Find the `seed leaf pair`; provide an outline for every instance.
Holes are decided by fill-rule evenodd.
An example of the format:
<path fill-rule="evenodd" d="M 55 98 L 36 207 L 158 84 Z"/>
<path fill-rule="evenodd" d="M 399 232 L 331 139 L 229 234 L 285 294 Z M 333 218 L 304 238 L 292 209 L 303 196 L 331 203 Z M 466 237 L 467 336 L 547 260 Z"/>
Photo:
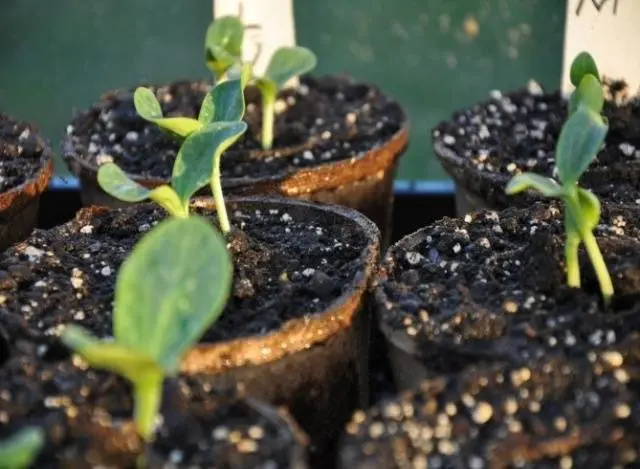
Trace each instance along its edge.
<path fill-rule="evenodd" d="M 608 302 L 613 294 L 613 287 L 611 279 L 592 231 L 597 226 L 600 216 L 600 204 L 596 196 L 576 184 L 580 177 L 596 157 L 604 141 L 608 128 L 600 115 L 593 110 L 585 103 L 581 103 L 575 113 L 566 121 L 560 134 L 556 149 L 556 165 L 559 182 L 537 174 L 525 173 L 516 176 L 510 180 L 506 188 L 507 194 L 516 194 L 531 188 L 546 197 L 561 198 L 565 204 L 565 228 L 567 240 L 565 248 L 565 254 L 567 265 L 567 281 L 570 287 L 580 287 L 580 275 L 578 261 L 578 249 L 581 242 L 584 244 L 599 281 L 603 297 Z"/>
<path fill-rule="evenodd" d="M 303 47 L 283 47 L 276 50 L 270 60 L 266 70 L 264 76 L 257 76 L 253 73 L 251 64 L 243 63 L 242 55 L 242 48 L 244 37 L 244 28 L 240 20 L 235 17 L 226 16 L 218 19 L 209 26 L 205 39 L 205 59 L 209 68 L 213 71 L 217 80 L 223 80 L 230 77 L 241 78 L 243 86 L 252 82 L 257 86 L 261 93 L 263 118 L 261 139 L 263 149 L 270 149 L 273 144 L 273 137 L 276 95 L 292 78 L 308 72 L 316 66 L 317 58 L 310 50 Z"/>
<path fill-rule="evenodd" d="M 240 80 L 230 80 L 219 84 L 204 98 L 198 118 L 164 118 L 159 103 L 151 90 L 139 87 L 134 94 L 134 103 L 140 116 L 185 138 L 174 163 L 170 185 L 162 185 L 152 189 L 146 188 L 132 179 L 114 163 L 108 163 L 101 166 L 98 172 L 98 182 L 104 191 L 125 202 L 138 202 L 150 199 L 157 203 L 175 217 L 184 218 L 189 217 L 189 200 L 199 190 L 209 183 L 214 172 L 214 165 L 219 165 L 221 155 L 246 132 L 247 125 L 242 120 L 245 108 L 243 89 Z M 227 214 L 223 207 L 219 214 Z M 229 221 L 221 222 L 221 225 L 227 225 Z"/>
<path fill-rule="evenodd" d="M 588 52 L 582 52 L 575 57 L 570 69 L 570 78 L 571 82 L 576 88 L 570 97 L 569 102 L 569 115 L 575 113 L 581 103 L 585 105 L 598 114 L 602 112 L 604 101 L 604 95 L 598 69 L 594 59 Z"/>
<path fill-rule="evenodd" d="M 153 433 L 155 419 L 159 409 L 164 377 L 177 374 L 183 356 L 221 314 L 230 292 L 232 280 L 232 262 L 224 240 L 206 220 L 196 216 L 184 219 L 172 218 L 164 221 L 142 238 L 122 265 L 116 282 L 113 318 L 114 341 L 100 341 L 78 326 L 72 325 L 66 327 L 62 337 L 63 341 L 96 368 L 106 369 L 119 374 L 133 383 L 135 398 L 134 418 L 141 436 L 149 440 Z"/>

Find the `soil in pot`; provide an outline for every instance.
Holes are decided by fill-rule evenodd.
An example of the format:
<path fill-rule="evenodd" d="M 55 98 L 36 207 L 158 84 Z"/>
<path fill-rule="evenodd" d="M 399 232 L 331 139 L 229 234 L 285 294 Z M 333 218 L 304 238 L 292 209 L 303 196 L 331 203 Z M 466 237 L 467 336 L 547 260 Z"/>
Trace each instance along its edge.
<path fill-rule="evenodd" d="M 400 388 L 413 388 L 424 377 L 463 371 L 469 365 L 485 362 L 525 362 L 529 359 L 556 353 L 566 356 L 583 356 L 590 350 L 615 345 L 631 332 L 640 330 L 640 256 L 640 236 L 638 212 L 604 205 L 602 220 L 594 232 L 614 282 L 615 295 L 609 309 L 603 306 L 596 278 L 586 254 L 580 253 L 582 289 L 573 289 L 566 286 L 564 247 L 563 216 L 560 203 L 537 203 L 526 209 L 511 208 L 502 212 L 482 211 L 457 219 L 445 218 L 403 239 L 391 248 L 383 261 L 375 294 L 379 325 L 387 340 L 395 379 Z"/>
<path fill-rule="evenodd" d="M 470 369 L 466 373 L 425 380 L 415 391 L 403 393 L 395 399 L 383 402 L 366 412 L 357 411 L 347 426 L 341 449 L 341 469 L 405 469 L 438 468 L 505 469 L 509 468 L 562 469 L 577 467 L 601 469 L 637 467 L 639 444 L 638 433 L 640 429 L 637 411 L 639 367 L 638 336 L 627 343 L 573 360 L 557 357 L 536 360 L 527 365 L 490 366 Z"/>
<path fill-rule="evenodd" d="M 491 99 L 454 114 L 451 120 L 439 124 L 433 131 L 434 148 L 443 166 L 456 182 L 458 212 L 460 216 L 479 208 L 502 208 L 515 205 L 525 206 L 536 196 L 530 194 L 517 197 L 506 196 L 504 188 L 509 179 L 520 172 L 529 171 L 553 177 L 555 165 L 555 149 L 561 128 L 567 117 L 567 103 L 560 92 L 546 93 L 533 81 L 527 88 L 506 95 L 494 90 Z M 640 98 L 625 99 L 627 91 L 622 83 L 616 82 L 606 88 L 609 100 L 605 104 L 603 113 L 609 121 L 609 130 L 604 147 L 581 179 L 581 184 L 592 190 L 604 201 L 636 206 L 640 203 Z"/>
<path fill-rule="evenodd" d="M 50 147 L 31 125 L 14 120 L 6 115 L 0 114 L 0 249 L 4 249 L 10 245 L 26 238 L 36 225 L 40 195 L 45 190 L 52 175 L 53 167 Z"/>
<path fill-rule="evenodd" d="M 246 194 L 278 194 L 346 205 L 360 210 L 376 222 L 381 229 L 388 229 L 391 219 L 392 185 L 397 159 L 404 150 L 408 137 L 406 117 L 399 105 L 386 97 L 375 87 L 338 77 L 305 78 L 298 88 L 283 91 L 278 98 L 273 151 L 263 151 L 260 144 L 261 118 L 260 95 L 256 88 L 250 87 L 246 90 L 247 109 L 245 118 L 250 128 L 239 142 L 226 152 L 222 160 L 222 177 L 227 193 Z M 68 127 L 63 153 L 70 169 L 81 179 L 84 203 L 117 206 L 121 204 L 103 193 L 96 183 L 96 168 L 110 156 L 122 169 L 145 185 L 156 185 L 169 179 L 180 142 L 136 115 L 131 90 L 111 92 L 88 111 L 76 117 Z M 154 88 L 166 115 L 196 116 L 204 95 L 211 86 L 206 82 L 177 82 L 166 86 Z"/>
<path fill-rule="evenodd" d="M 6 438 L 25 426 L 37 426 L 45 431 L 45 444 L 33 467 L 46 469 L 61 468 L 75 469 L 104 468 L 134 469 L 140 456 L 145 454 L 145 445 L 137 435 L 131 420 L 133 410 L 130 385 L 115 375 L 91 369 L 79 358 L 70 359 L 62 347 L 55 350 L 33 343 L 22 342 L 20 348 L 28 353 L 15 353 L 0 368 L 0 438 Z M 167 380 L 162 412 L 162 424 L 153 447 L 153 467 L 172 468 L 211 468 L 246 469 L 263 468 L 304 469 L 304 436 L 274 409 L 247 399 L 233 390 L 218 390 L 205 382 L 192 379 Z M 166 435 L 172 435 L 171 450 L 167 453 Z"/>
<path fill-rule="evenodd" d="M 279 405 L 286 405 L 311 437 L 315 456 L 330 458 L 332 445 L 343 424 L 358 403 L 359 380 L 366 380 L 365 317 L 361 312 L 366 288 L 370 282 L 378 255 L 378 231 L 373 223 L 353 210 L 284 199 L 245 198 L 227 201 L 234 231 L 229 243 L 235 267 L 232 297 L 219 320 L 203 337 L 203 344 L 187 356 L 184 363 L 184 372 L 212 374 L 222 384 L 244 383 L 247 393 Z M 165 214 L 160 208 L 147 204 L 112 211 L 94 208 L 81 211 L 74 221 L 50 231 L 35 231 L 29 239 L 0 258 L 0 315 L 10 337 L 26 336 L 31 340 L 57 342 L 57 335 L 64 323 L 79 323 L 101 338 L 111 336 L 111 305 L 117 269 L 137 240 Z M 212 201 L 200 200 L 194 206 L 197 211 L 212 217 Z"/>

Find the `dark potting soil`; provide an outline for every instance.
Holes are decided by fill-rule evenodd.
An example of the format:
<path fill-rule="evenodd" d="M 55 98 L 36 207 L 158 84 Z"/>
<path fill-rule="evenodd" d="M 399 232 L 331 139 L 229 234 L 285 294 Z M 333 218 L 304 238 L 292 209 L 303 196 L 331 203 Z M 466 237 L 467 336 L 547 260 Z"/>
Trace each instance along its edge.
<path fill-rule="evenodd" d="M 640 330 L 640 220 L 638 212 L 604 205 L 602 220 L 595 233 L 613 280 L 615 294 L 609 310 L 603 306 L 595 274 L 585 253 L 580 253 L 582 289 L 573 289 L 566 286 L 562 205 L 553 201 L 547 204 L 537 203 L 526 209 L 508 209 L 502 212 L 483 211 L 458 219 L 445 218 L 405 238 L 391 248 L 383 263 L 384 274 L 376 291 L 376 305 L 382 326 L 400 342 L 415 348 L 426 368 L 437 373 L 457 372 L 474 363 L 507 361 L 524 362 L 532 358 L 557 353 L 569 356 L 584 356 L 589 350 L 618 343 L 631 332 Z"/>
<path fill-rule="evenodd" d="M 323 311 L 353 284 L 354 279 L 364 270 L 365 233 L 351 223 L 319 217 L 317 212 L 304 214 L 301 208 L 262 210 L 228 203 L 232 225 L 237 228 L 229 243 L 235 264 L 233 293 L 221 317 L 203 337 L 204 342 L 216 342 L 253 335 L 261 335 L 278 329 L 288 320 Z M 112 305 L 115 280 L 118 268 L 140 237 L 165 215 L 163 210 L 151 204 L 143 204 L 130 209 L 109 211 L 92 217 L 84 210 L 73 222 L 50 231 L 37 230 L 21 245 L 0 255 L 0 322 L 12 338 L 26 334 L 33 340 L 55 337 L 65 324 L 72 323 L 84 326 L 100 337 L 107 337 L 112 335 Z"/>
<path fill-rule="evenodd" d="M 38 137 L 35 129 L 25 122 L 17 122 L 5 115 L 0 114 L 0 193 L 5 192 L 18 186 L 35 177 L 42 166 L 42 156 L 45 149 L 42 142 Z"/>
<path fill-rule="evenodd" d="M 585 467 L 600 469 L 635 467 L 640 447 L 638 443 L 638 380 L 640 369 L 638 336 L 621 347 L 591 353 L 579 359 L 546 358 L 524 366 L 493 366 L 469 369 L 466 373 L 425 380 L 416 391 L 406 392 L 394 399 L 386 401 L 365 412 L 357 411 L 347 426 L 341 450 L 341 469 L 419 469 L 428 468 L 505 469 L 509 468 L 562 469 Z"/>
<path fill-rule="evenodd" d="M 533 81 L 528 88 L 504 95 L 498 91 L 493 91 L 491 99 L 454 114 L 451 120 L 439 124 L 433 131 L 434 142 L 454 152 L 459 160 L 453 161 L 449 158 L 440 156 L 441 162 L 462 187 L 490 202 L 490 206 L 497 208 L 526 203 L 525 197 L 515 198 L 504 195 L 504 188 L 509 179 L 520 172 L 530 171 L 550 177 L 554 176 L 555 160 L 555 149 L 562 126 L 567 118 L 567 102 L 559 92 L 546 93 Z M 609 130 L 604 147 L 581 179 L 581 184 L 608 201 L 640 206 L 640 98 L 622 101 L 621 83 L 615 83 L 606 89 L 611 99 L 605 103 L 603 114 L 609 119 Z"/>
<path fill-rule="evenodd" d="M 245 119 L 250 129 L 224 156 L 222 163 L 223 178 L 255 178 L 284 176 L 302 168 L 355 157 L 383 143 L 396 133 L 404 123 L 404 117 L 399 105 L 383 96 L 377 88 L 339 77 L 304 78 L 298 88 L 282 91 L 276 105 L 280 112 L 275 116 L 274 151 L 263 152 L 260 144 L 261 122 L 260 93 L 251 86 L 246 91 L 247 105 Z M 144 177 L 169 178 L 180 143 L 177 139 L 138 117 L 134 108 L 132 91 L 120 91 L 109 94 L 87 112 L 75 118 L 67 130 L 71 150 L 94 166 L 109 160 L 103 155 L 108 155 L 126 172 Z M 181 82 L 154 88 L 166 116 L 197 116 L 203 97 L 211 86 L 206 82 Z"/>
<path fill-rule="evenodd" d="M 0 439 L 7 438 L 25 426 L 37 426 L 45 431 L 46 443 L 33 467 L 46 469 L 63 468 L 86 469 L 96 467 L 136 468 L 136 457 L 144 452 L 144 445 L 137 435 L 131 421 L 133 409 L 130 385 L 115 375 L 88 368 L 85 362 L 76 357 L 60 361 L 43 359 L 35 354 L 17 354 L 0 366 Z M 270 461 L 271 468 L 289 468 L 289 453 L 296 445 L 286 421 L 274 417 L 275 410 L 252 407 L 233 390 L 216 390 L 205 382 L 192 379 L 176 382 L 168 380 L 165 389 L 162 416 L 162 424 L 155 447 L 162 449 L 166 443 L 164 434 L 172 434 L 172 450 L 163 462 L 179 463 L 178 458 L 197 454 L 193 439 L 197 436 L 206 441 L 207 465 L 190 467 L 243 468 L 257 468 L 256 461 Z M 208 412 L 206 425 L 198 423 L 204 408 Z M 166 465 L 157 467 L 186 467 Z"/>

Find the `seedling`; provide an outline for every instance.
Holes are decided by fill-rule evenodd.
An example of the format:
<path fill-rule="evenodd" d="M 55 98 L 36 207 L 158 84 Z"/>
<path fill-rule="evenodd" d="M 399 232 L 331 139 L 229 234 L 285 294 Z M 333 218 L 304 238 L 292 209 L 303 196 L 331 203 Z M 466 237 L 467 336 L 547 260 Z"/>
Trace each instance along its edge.
<path fill-rule="evenodd" d="M 144 118 L 185 138 L 174 163 L 170 185 L 161 185 L 153 189 L 148 189 L 127 176 L 115 163 L 108 163 L 101 166 L 98 172 L 98 182 L 104 191 L 118 199 L 127 202 L 139 202 L 150 199 L 159 204 L 174 217 L 185 218 L 189 216 L 189 201 L 196 192 L 207 185 L 214 172 L 218 175 L 216 185 L 220 184 L 220 160 L 223 153 L 246 131 L 247 125 L 242 120 L 245 106 L 241 80 L 231 80 L 218 84 L 205 98 L 197 119 L 181 117 L 175 118 L 163 118 L 160 105 L 152 91 L 145 88 L 138 88 L 135 93 L 134 100 L 138 113 Z M 221 227 L 226 234 L 230 228 L 227 213 L 221 193 L 221 188 L 217 188 L 214 196 Z"/>
<path fill-rule="evenodd" d="M 570 70 L 570 78 L 571 82 L 576 88 L 570 97 L 569 104 L 569 115 L 575 113 L 580 104 L 584 104 L 590 109 L 599 115 L 602 111 L 604 103 L 604 97 L 598 69 L 594 59 L 588 52 L 580 52 L 573 61 Z"/>
<path fill-rule="evenodd" d="M 311 70 L 316 66 L 317 60 L 315 55 L 309 49 L 302 47 L 282 47 L 275 51 L 263 76 L 254 75 L 251 64 L 242 63 L 242 45 L 244 34 L 244 29 L 240 20 L 235 17 L 223 17 L 210 24 L 205 40 L 205 56 L 208 66 L 214 73 L 217 79 L 222 79 L 226 76 L 241 77 L 243 84 L 254 83 L 261 92 L 262 100 L 262 127 L 261 142 L 264 150 L 271 149 L 274 137 L 274 128 L 275 106 L 277 94 L 291 79 Z"/>
<path fill-rule="evenodd" d="M 595 158 L 604 141 L 608 127 L 601 117 L 585 103 L 581 103 L 575 112 L 565 123 L 561 131 L 556 150 L 556 165 L 559 182 L 541 175 L 532 173 L 524 173 L 516 176 L 510 180 L 506 188 L 507 194 L 516 194 L 531 188 L 546 197 L 563 199 L 565 205 L 564 220 L 566 236 L 565 255 L 567 267 L 567 283 L 570 287 L 579 288 L 581 283 L 578 256 L 578 248 L 583 242 L 596 274 L 605 303 L 609 302 L 614 292 L 611 279 L 593 232 L 600 219 L 600 204 L 596 196 L 589 191 L 579 187 L 577 183 L 580 177 Z"/>
<path fill-rule="evenodd" d="M 116 282 L 113 318 L 114 341 L 98 340 L 80 327 L 73 325 L 66 326 L 62 336 L 64 343 L 84 358 L 91 366 L 108 370 L 120 374 L 134 384 L 134 418 L 139 434 L 146 440 L 151 439 L 157 414 L 160 407 L 164 377 L 177 374 L 183 356 L 221 314 L 230 293 L 232 278 L 232 262 L 224 240 L 207 221 L 196 216 L 185 219 L 167 219 L 142 238 L 122 265 Z"/>
<path fill-rule="evenodd" d="M 25 427 L 15 434 L 0 443 L 0 469 L 25 469 L 31 467 L 44 445 L 45 439 L 44 433 L 42 429 L 37 427 Z"/>

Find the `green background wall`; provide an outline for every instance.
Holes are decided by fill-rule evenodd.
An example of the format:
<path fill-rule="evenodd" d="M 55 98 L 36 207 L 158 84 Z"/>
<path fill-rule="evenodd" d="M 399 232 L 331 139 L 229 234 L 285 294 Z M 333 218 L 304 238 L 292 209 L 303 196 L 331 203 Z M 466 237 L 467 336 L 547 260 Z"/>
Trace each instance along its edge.
<path fill-rule="evenodd" d="M 374 82 L 406 107 L 412 122 L 411 145 L 402 163 L 399 177 L 405 179 L 444 179 L 445 175 L 434 158 L 430 146 L 429 130 L 453 111 L 482 99 L 493 89 L 514 89 L 534 78 L 547 87 L 556 87 L 560 79 L 565 0 L 295 0 L 298 42 L 315 50 L 319 57 L 318 73 L 348 73 L 359 79 Z M 132 86 L 141 81 L 163 82 L 179 78 L 207 77 L 207 72 L 202 63 L 202 39 L 211 14 L 211 0 L 197 0 L 1 0 L 0 5 L 0 111 L 36 123 L 52 141 L 55 149 L 73 112 L 86 107 L 108 89 Z M 59 174 L 66 171 L 59 163 Z"/>

